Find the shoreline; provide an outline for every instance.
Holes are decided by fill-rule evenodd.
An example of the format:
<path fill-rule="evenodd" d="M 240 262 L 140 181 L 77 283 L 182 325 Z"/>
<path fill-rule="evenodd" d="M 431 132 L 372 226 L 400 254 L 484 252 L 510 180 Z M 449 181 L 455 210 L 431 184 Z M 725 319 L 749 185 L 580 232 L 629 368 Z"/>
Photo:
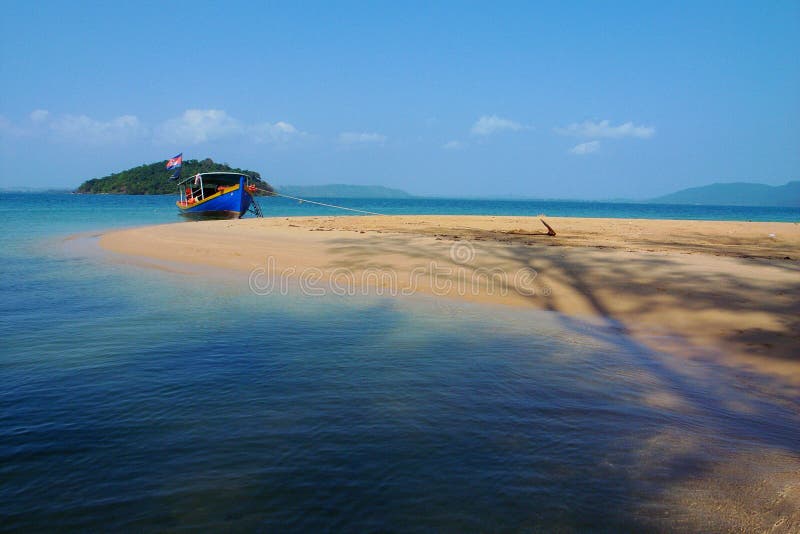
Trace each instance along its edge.
<path fill-rule="evenodd" d="M 558 235 L 550 237 L 537 217 L 423 216 L 288 217 L 176 223 L 103 232 L 99 240 L 101 249 L 126 256 L 215 268 L 223 271 L 248 274 L 252 291 L 267 294 L 271 284 L 285 276 L 312 291 L 342 291 L 342 295 L 368 290 L 391 295 L 416 293 L 556 311 L 568 317 L 604 319 L 649 348 L 691 358 L 712 359 L 719 363 L 779 379 L 789 394 L 800 394 L 800 358 L 795 354 L 800 344 L 800 227 L 797 223 L 571 218 L 547 217 Z"/>

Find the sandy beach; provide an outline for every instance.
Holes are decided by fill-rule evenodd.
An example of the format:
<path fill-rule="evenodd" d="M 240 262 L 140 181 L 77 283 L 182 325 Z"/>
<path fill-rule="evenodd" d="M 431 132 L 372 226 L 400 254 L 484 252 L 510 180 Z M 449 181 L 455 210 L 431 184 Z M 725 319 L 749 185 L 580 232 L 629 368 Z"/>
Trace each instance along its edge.
<path fill-rule="evenodd" d="M 538 217 L 428 216 L 276 218 L 191 222 L 107 232 L 99 239 L 103 249 L 123 255 L 180 264 L 202 265 L 248 274 L 257 291 L 270 289 L 269 277 L 293 279 L 310 291 L 338 291 L 345 294 L 368 289 L 389 294 L 430 293 L 449 298 L 527 306 L 559 312 L 570 317 L 605 320 L 649 347 L 694 358 L 713 358 L 724 364 L 780 377 L 792 394 L 800 391 L 800 232 L 799 224 L 788 223 L 546 218 L 558 235 L 550 237 Z"/>

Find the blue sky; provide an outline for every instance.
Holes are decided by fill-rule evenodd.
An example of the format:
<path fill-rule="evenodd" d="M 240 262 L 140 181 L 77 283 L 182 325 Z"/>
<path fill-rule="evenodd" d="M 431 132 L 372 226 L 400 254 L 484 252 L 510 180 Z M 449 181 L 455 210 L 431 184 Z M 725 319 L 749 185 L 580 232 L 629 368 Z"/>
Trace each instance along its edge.
<path fill-rule="evenodd" d="M 777 185 L 800 177 L 800 2 L 416 2 L 194 2 L 178 3 L 144 2 L 8 2 L 0 21 L 0 186 L 73 187 L 86 179 L 183 153 L 186 158 L 206 157 L 259 171 L 274 184 L 382 184 L 420 194 L 459 196 L 492 195 L 574 198 L 648 198 L 686 187 L 722 181 L 755 181 Z"/>

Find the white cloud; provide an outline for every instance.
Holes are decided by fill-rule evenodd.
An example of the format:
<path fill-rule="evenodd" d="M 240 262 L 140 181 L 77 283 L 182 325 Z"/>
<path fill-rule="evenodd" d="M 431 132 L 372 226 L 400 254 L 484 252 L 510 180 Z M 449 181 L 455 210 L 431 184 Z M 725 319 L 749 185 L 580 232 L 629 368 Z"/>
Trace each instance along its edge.
<path fill-rule="evenodd" d="M 268 122 L 257 124 L 249 128 L 249 133 L 254 141 L 258 143 L 286 143 L 298 136 L 303 134 L 296 127 L 289 123 L 282 121 L 271 123 Z"/>
<path fill-rule="evenodd" d="M 585 155 L 593 153 L 598 151 L 600 146 L 600 142 L 595 140 L 579 144 L 573 147 L 569 151 L 570 153 L 576 155 Z"/>
<path fill-rule="evenodd" d="M 49 111 L 41 109 L 37 109 L 32 111 L 29 116 L 30 120 L 36 123 L 44 122 L 48 119 L 50 115 Z"/>
<path fill-rule="evenodd" d="M 486 115 L 480 117 L 473 125 L 471 128 L 471 133 L 475 135 L 487 136 L 504 130 L 511 131 L 517 131 L 523 129 L 522 125 L 509 119 L 502 118 L 496 115 Z"/>
<path fill-rule="evenodd" d="M 465 143 L 456 140 L 452 140 L 442 145 L 442 148 L 446 150 L 460 150 L 466 147 Z"/>
<path fill-rule="evenodd" d="M 16 123 L 0 115 L 0 134 L 17 137 L 37 137 L 55 141 L 91 144 L 109 144 L 148 139 L 160 144 L 189 145 L 222 139 L 236 138 L 245 139 L 257 143 L 286 144 L 292 139 L 307 135 L 286 121 L 267 122 L 248 125 L 227 114 L 224 110 L 212 109 L 188 109 L 179 116 L 164 121 L 152 128 L 145 125 L 135 115 L 123 115 L 107 121 L 100 120 L 84 115 L 55 115 L 44 109 L 36 109 L 29 114 L 27 119 Z"/>
<path fill-rule="evenodd" d="M 378 144 L 380 145 L 384 144 L 387 139 L 385 135 L 377 133 L 361 132 L 341 132 L 338 137 L 338 142 L 343 145 L 355 145 Z"/>
<path fill-rule="evenodd" d="M 652 137 L 655 133 L 655 127 L 636 125 L 630 121 L 613 127 L 608 119 L 597 122 L 591 121 L 586 121 L 582 123 L 572 123 L 565 127 L 555 128 L 556 133 L 563 135 L 568 135 L 587 138 L 616 138 L 631 137 L 645 139 Z"/>
<path fill-rule="evenodd" d="M 83 142 L 91 144 L 102 144 L 128 141 L 146 134 L 146 129 L 135 115 L 124 115 L 108 121 L 97 120 L 84 115 L 65 115 L 49 120 L 47 116 L 39 115 L 38 123 L 46 122 L 49 129 L 60 140 Z"/>
<path fill-rule="evenodd" d="M 216 109 L 188 109 L 179 117 L 167 120 L 156 128 L 156 142 L 169 143 L 180 145 L 201 143 L 241 134 L 244 132 L 244 127 L 239 121 L 228 115 L 225 111 Z"/>
<path fill-rule="evenodd" d="M 148 130 L 135 115 L 123 115 L 107 121 L 95 119 L 85 115 L 74 115 L 70 114 L 54 115 L 46 110 L 38 109 L 29 113 L 27 121 L 16 124 L 8 120 L 1 121 L 0 128 L 5 133 L 19 137 L 38 137 L 56 141 L 90 145 L 107 144 L 130 141 L 147 135 Z"/>
<path fill-rule="evenodd" d="M 284 144 L 299 136 L 305 135 L 293 125 L 284 121 L 266 122 L 249 125 L 227 114 L 224 110 L 212 109 L 188 109 L 180 116 L 163 122 L 156 130 L 156 142 L 188 145 L 202 143 L 227 138 L 241 137 L 257 143 Z"/>

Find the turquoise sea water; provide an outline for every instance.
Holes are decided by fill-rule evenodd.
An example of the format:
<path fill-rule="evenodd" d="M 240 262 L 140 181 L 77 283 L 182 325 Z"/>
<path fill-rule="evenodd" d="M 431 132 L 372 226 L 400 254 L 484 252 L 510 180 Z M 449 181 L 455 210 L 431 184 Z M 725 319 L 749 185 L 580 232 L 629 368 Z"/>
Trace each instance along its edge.
<path fill-rule="evenodd" d="M 782 389 L 755 376 L 653 352 L 608 325 L 589 325 L 554 314 L 419 298 L 254 295 L 241 280 L 206 282 L 200 278 L 125 265 L 92 250 L 91 239 L 64 241 L 67 236 L 115 227 L 177 221 L 171 197 L 0 195 L 4 223 L 0 251 L 0 530 L 173 530 L 185 528 L 247 530 L 627 530 L 669 525 L 682 508 L 671 496 L 697 479 L 725 486 L 714 474 L 719 464 L 736 458 L 743 472 L 757 468 L 741 458 L 798 458 L 798 399 L 762 394 Z M 449 200 L 335 201 L 384 213 L 454 213 L 769 220 L 798 220 L 797 210 Z M 329 214 L 329 210 L 270 198 L 264 202 L 267 213 L 278 215 Z"/>

